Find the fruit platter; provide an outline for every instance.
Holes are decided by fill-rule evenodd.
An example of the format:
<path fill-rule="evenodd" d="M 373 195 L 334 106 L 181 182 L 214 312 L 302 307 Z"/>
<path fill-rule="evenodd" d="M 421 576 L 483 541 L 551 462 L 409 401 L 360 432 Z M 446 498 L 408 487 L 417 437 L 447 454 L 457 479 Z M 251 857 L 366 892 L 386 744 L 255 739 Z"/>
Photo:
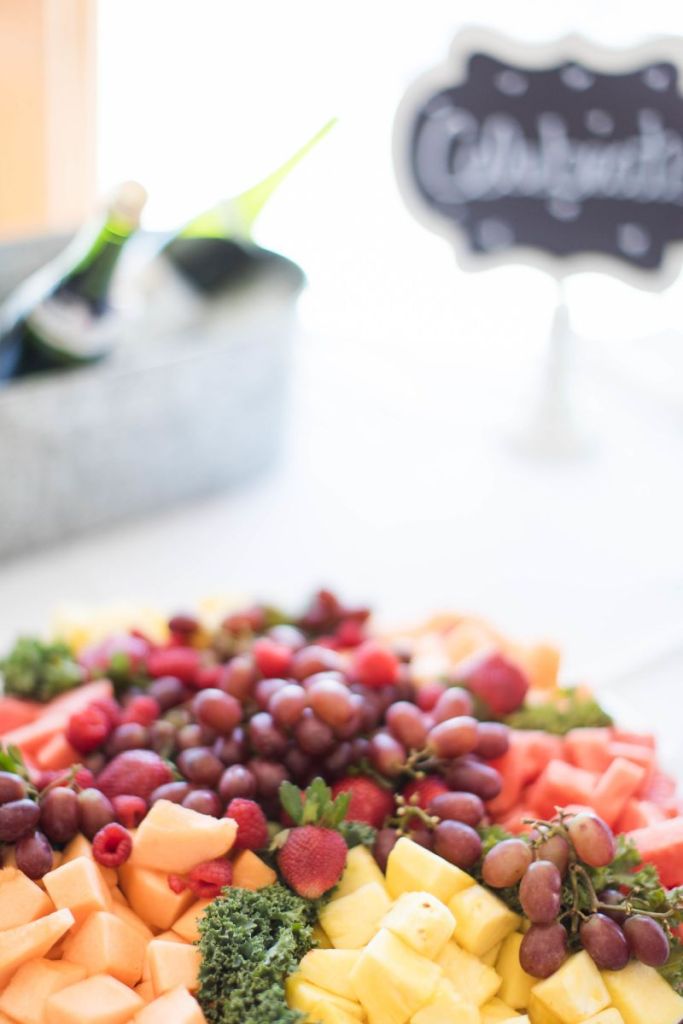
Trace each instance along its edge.
<path fill-rule="evenodd" d="M 560 686 L 558 652 L 548 645 L 520 646 L 473 616 L 438 615 L 407 630 L 380 630 L 367 608 L 349 605 L 322 589 L 296 614 L 262 603 L 189 614 L 64 617 L 51 638 L 21 637 L 0 662 L 0 1024 L 588 1024 L 679 1024 L 683 1019 L 683 799 L 659 760 L 654 736 L 621 728 L 586 686 Z"/>

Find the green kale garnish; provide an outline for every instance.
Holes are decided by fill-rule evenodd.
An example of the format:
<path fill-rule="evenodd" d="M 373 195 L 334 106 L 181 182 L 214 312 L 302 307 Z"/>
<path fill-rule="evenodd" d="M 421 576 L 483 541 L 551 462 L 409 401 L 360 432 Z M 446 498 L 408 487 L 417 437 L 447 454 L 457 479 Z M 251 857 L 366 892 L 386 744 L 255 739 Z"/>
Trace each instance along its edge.
<path fill-rule="evenodd" d="M 364 822 L 352 820 L 343 820 L 337 828 L 349 849 L 362 845 L 370 849 L 374 846 L 377 830 L 372 826 Z"/>
<path fill-rule="evenodd" d="M 510 727 L 522 730 L 541 730 L 557 735 L 564 735 L 572 729 L 586 727 L 605 727 L 613 724 L 613 720 L 594 698 L 582 694 L 572 688 L 563 690 L 550 701 L 524 707 L 503 719 Z"/>
<path fill-rule="evenodd" d="M 287 1007 L 284 985 L 286 978 L 297 970 L 300 960 L 314 946 L 313 931 L 320 904 L 300 897 L 285 886 L 277 883 L 258 891 L 235 888 L 228 889 L 208 906 L 199 924 L 201 957 L 199 1001 L 209 1024 L 295 1024 L 303 1019 L 303 1015 Z"/>
<path fill-rule="evenodd" d="M 46 702 L 83 682 L 85 672 L 75 659 L 71 650 L 65 643 L 57 641 L 50 643 L 31 637 L 19 638 L 14 647 L 6 657 L 0 661 L 0 670 L 4 679 L 4 690 L 6 694 L 41 702 Z"/>

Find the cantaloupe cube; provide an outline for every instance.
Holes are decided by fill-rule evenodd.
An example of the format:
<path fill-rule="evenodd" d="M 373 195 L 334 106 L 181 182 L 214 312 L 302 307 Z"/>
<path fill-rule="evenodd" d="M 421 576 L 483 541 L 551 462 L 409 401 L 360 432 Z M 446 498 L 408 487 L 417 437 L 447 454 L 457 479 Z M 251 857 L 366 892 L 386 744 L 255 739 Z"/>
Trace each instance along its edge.
<path fill-rule="evenodd" d="M 495 996 L 492 1000 L 480 1007 L 480 1018 L 481 1024 L 503 1024 L 503 1022 L 513 1021 L 518 1024 L 519 1016 L 515 1010 L 500 999 Z"/>
<path fill-rule="evenodd" d="M 525 972 L 521 966 L 519 953 L 523 937 L 520 933 L 516 932 L 510 935 L 503 941 L 500 953 L 496 962 L 496 970 L 502 979 L 502 983 L 498 993 L 499 997 L 507 1004 L 517 1010 L 524 1010 L 528 1008 L 531 991 L 538 980 Z"/>
<path fill-rule="evenodd" d="M 62 909 L 26 924 L 0 932 L 0 989 L 4 986 L 15 971 L 23 964 L 35 958 L 43 958 L 50 949 L 74 924 L 74 917 L 70 910 Z"/>
<path fill-rule="evenodd" d="M 446 904 L 456 894 L 474 885 L 474 879 L 463 871 L 406 837 L 401 837 L 393 848 L 387 861 L 386 885 L 391 897 L 395 899 L 404 892 L 427 891 Z"/>
<path fill-rule="evenodd" d="M 577 1024 L 596 1014 L 610 1005 L 610 995 L 596 966 L 586 951 L 581 951 L 568 959 L 554 974 L 534 986 L 533 992 L 544 1005 L 559 1017 L 563 1024 Z"/>
<path fill-rule="evenodd" d="M 200 937 L 198 923 L 208 905 L 213 901 L 210 900 L 200 900 L 190 906 L 188 910 L 177 919 L 173 926 L 172 930 L 186 942 L 190 943 L 194 943 L 198 941 Z"/>
<path fill-rule="evenodd" d="M 82 833 L 78 833 L 67 845 L 62 854 L 62 859 L 61 863 L 66 863 L 81 857 L 86 857 L 95 863 L 107 887 L 111 889 L 116 885 L 118 878 L 116 870 L 112 868 L 102 865 L 95 861 L 92 849 L 92 844 Z"/>
<path fill-rule="evenodd" d="M 155 995 L 153 986 L 150 980 L 140 982 L 134 987 L 134 991 L 143 999 L 145 1003 L 149 1003 L 155 999 Z"/>
<path fill-rule="evenodd" d="M 476 956 L 481 956 L 519 927 L 521 920 L 497 896 L 478 885 L 474 885 L 454 895 L 448 905 L 456 921 L 454 937 L 457 943 Z"/>
<path fill-rule="evenodd" d="M 28 923 L 51 912 L 54 908 L 52 901 L 46 893 L 20 870 L 13 867 L 7 867 L 0 870 L 0 931 Z"/>
<path fill-rule="evenodd" d="M 194 894 L 188 889 L 180 893 L 173 893 L 168 884 L 168 873 L 137 867 L 127 862 L 119 870 L 120 884 L 132 910 L 150 927 L 162 930 L 170 929 L 175 922 L 194 901 Z"/>
<path fill-rule="evenodd" d="M 436 959 L 436 963 L 442 968 L 445 976 L 454 986 L 463 998 L 480 1006 L 488 1002 L 494 997 L 501 985 L 501 978 L 493 968 L 485 964 L 477 957 L 463 949 L 454 941 L 449 941 Z"/>
<path fill-rule="evenodd" d="M 115 900 L 113 900 L 110 912 L 116 916 L 127 925 L 137 930 L 147 942 L 151 941 L 155 934 L 151 930 L 133 910 L 126 904 L 122 904 Z"/>
<path fill-rule="evenodd" d="M 438 984 L 435 992 L 431 999 L 410 1018 L 410 1024 L 444 1024 L 444 1022 L 458 1022 L 458 1024 L 480 1024 L 481 1019 L 478 1008 L 472 1003 L 467 1001 L 457 992 L 449 981 L 442 979 Z"/>
<path fill-rule="evenodd" d="M 185 989 L 178 986 L 151 1002 L 135 1015 L 135 1024 L 206 1024 L 204 1016 L 199 1005 L 192 995 Z"/>
<path fill-rule="evenodd" d="M 94 861 L 83 856 L 62 864 L 56 869 L 46 874 L 43 879 L 46 889 L 54 904 L 59 909 L 68 909 L 72 911 L 77 923 L 81 923 L 89 914 L 101 910 L 109 910 L 112 901 L 110 893 Z"/>
<path fill-rule="evenodd" d="M 129 988 L 114 978 L 102 974 L 93 976 L 68 987 L 53 995 L 45 1002 L 44 1024 L 126 1024 L 144 1005 L 143 1000 Z"/>
<path fill-rule="evenodd" d="M 285 984 L 285 990 L 288 1006 L 307 1015 L 309 1020 L 314 1020 L 312 1013 L 315 1006 L 324 1003 L 336 1006 L 357 1020 L 363 1020 L 363 1010 L 358 1000 L 351 1000 L 326 991 L 304 979 L 299 972 L 287 978 Z"/>
<path fill-rule="evenodd" d="M 303 978 L 325 990 L 349 999 L 354 1000 L 355 996 L 350 979 L 350 974 L 358 959 L 361 954 L 361 950 L 331 949 L 312 949 L 304 956 L 299 965 L 299 970 Z"/>
<path fill-rule="evenodd" d="M 217 819 L 209 815 L 202 814 L 166 800 L 160 800 L 155 803 L 138 828 L 134 839 L 131 857 L 128 863 L 165 872 L 184 874 L 199 863 L 223 856 L 233 847 L 237 829 L 236 822 L 228 818 Z"/>
<path fill-rule="evenodd" d="M 125 907 L 129 908 L 129 904 L 125 896 L 119 887 L 117 885 L 110 887 L 110 891 L 113 903 L 117 903 Z"/>
<path fill-rule="evenodd" d="M 276 872 L 251 850 L 244 850 L 237 854 L 232 862 L 233 878 L 232 883 L 234 887 L 258 890 L 273 884 L 277 879 Z"/>
<path fill-rule="evenodd" d="M 583 1024 L 624 1024 L 624 1019 L 618 1010 L 613 1007 L 611 1007 L 590 1018 L 583 1022 Z"/>
<path fill-rule="evenodd" d="M 390 908 L 390 900 L 385 887 L 376 882 L 370 882 L 346 896 L 328 903 L 320 912 L 320 923 L 335 948 L 356 949 L 365 946 L 379 928 L 379 923 Z"/>
<path fill-rule="evenodd" d="M 372 882 L 376 882 L 384 886 L 385 882 L 384 876 L 372 853 L 365 846 L 359 845 L 348 851 L 346 865 L 340 881 L 331 894 L 332 900 L 348 895 L 362 886 Z"/>
<path fill-rule="evenodd" d="M 444 904 L 430 893 L 425 892 L 403 893 L 395 902 L 381 922 L 381 926 L 388 928 L 420 954 L 434 960 L 454 933 L 455 921 L 452 914 Z"/>
<path fill-rule="evenodd" d="M 148 945 L 147 956 L 152 984 L 157 997 L 180 985 L 192 992 L 197 991 L 199 983 L 198 976 L 201 957 L 199 949 L 194 946 L 183 943 L 155 939 Z"/>
<path fill-rule="evenodd" d="M 46 999 L 54 993 L 83 979 L 86 975 L 85 969 L 79 965 L 44 959 L 35 959 L 27 962 L 20 967 L 0 996 L 0 1010 L 7 1014 L 19 1024 L 41 1024 L 43 1017 L 43 1006 Z"/>
<path fill-rule="evenodd" d="M 159 933 L 155 938 L 162 942 L 173 942 L 181 944 L 186 944 L 184 939 L 171 930 Z M 143 965 L 142 980 L 151 982 L 151 969 L 149 953 L 149 946 L 148 944 Z"/>
<path fill-rule="evenodd" d="M 112 913 L 101 911 L 90 915 L 65 946 L 64 959 L 70 962 L 83 965 L 89 975 L 108 974 L 131 987 L 140 980 L 148 942 L 139 930 L 126 923 Z"/>
<path fill-rule="evenodd" d="M 372 1024 L 403 1024 L 432 997 L 442 976 L 441 969 L 434 963 L 419 955 L 395 935 L 386 929 L 381 929 L 361 953 L 357 963 L 351 972 L 351 983 Z"/>
<path fill-rule="evenodd" d="M 683 1018 L 683 998 L 675 992 L 656 970 L 633 959 L 623 971 L 603 972 L 602 976 L 614 1006 L 622 1015 L 624 1024 L 678 1024 Z"/>

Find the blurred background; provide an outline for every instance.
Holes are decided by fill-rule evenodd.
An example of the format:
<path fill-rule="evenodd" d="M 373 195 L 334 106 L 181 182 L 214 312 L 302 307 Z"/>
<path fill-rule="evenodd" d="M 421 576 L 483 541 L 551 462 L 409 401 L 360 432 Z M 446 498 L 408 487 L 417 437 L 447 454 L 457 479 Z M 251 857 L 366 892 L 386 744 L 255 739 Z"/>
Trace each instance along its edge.
<path fill-rule="evenodd" d="M 678 697 L 683 660 L 683 459 L 683 399 L 680 280 L 661 293 L 638 290 L 605 275 L 575 274 L 565 284 L 574 330 L 569 385 L 578 443 L 569 454 L 537 453 L 519 439 L 543 391 L 543 367 L 558 288 L 547 274 L 519 265 L 473 274 L 458 269 L 449 245 L 414 221 L 397 191 L 391 155 L 392 120 L 404 91 L 418 75 L 443 59 L 455 32 L 474 22 L 527 42 L 545 42 L 574 31 L 607 46 L 628 46 L 681 28 L 674 0 L 616 7 L 611 0 L 408 2 L 321 4 L 312 0 L 192 0 L 2 0 L 0 7 L 0 119 L 4 156 L 0 170 L 1 270 L 36 236 L 69 233 L 93 214 L 98 200 L 124 179 L 138 179 L 149 193 L 141 224 L 147 236 L 172 232 L 212 204 L 247 189 L 285 160 L 332 116 L 339 122 L 274 193 L 255 226 L 255 240 L 304 268 L 308 283 L 298 302 L 293 342 L 289 342 L 295 287 L 273 363 L 258 357 L 280 417 L 252 417 L 253 403 L 240 400 L 242 373 L 249 374 L 249 326 L 230 322 L 242 352 L 226 380 L 193 392 L 197 418 L 211 431 L 216 488 L 203 476 L 193 497 L 162 487 L 159 507 L 126 516 L 126 473 L 116 484 L 117 522 L 74 532 L 48 545 L 19 545 L 0 561 L 0 637 L 45 627 L 55 606 L 130 601 L 175 609 L 226 590 L 293 601 L 317 584 L 330 584 L 352 599 L 372 601 L 392 623 L 444 607 L 478 611 L 518 637 L 556 639 L 566 652 L 566 675 L 616 686 L 637 715 L 665 712 Z M 35 451 L 50 458 L 50 429 L 39 443 L 17 412 L 21 392 L 34 402 L 38 384 L 27 379 L 0 390 L 13 425 L 23 422 L 21 457 L 0 486 L 0 508 L 23 487 Z M 89 446 L 81 400 L 58 390 L 45 399 L 75 448 Z M 246 449 L 261 430 L 269 434 L 254 465 L 220 480 L 219 461 Z M 51 467 L 70 484 L 69 504 L 87 504 L 93 485 L 60 465 L 61 453 Z M 111 445 L 117 444 L 116 392 L 94 390 L 88 400 L 108 407 Z M 177 457 L 169 462 L 182 477 L 184 436 L 174 432 L 172 407 L 165 412 Z M 50 501 L 23 505 L 22 519 L 50 517 Z M 111 477 L 107 443 L 97 440 L 97 462 L 104 482 Z M 148 373 L 149 403 L 158 405 L 164 385 Z M 149 436 L 138 420 L 133 444 L 143 449 Z M 82 380 L 97 388 L 97 369 L 85 369 Z"/>

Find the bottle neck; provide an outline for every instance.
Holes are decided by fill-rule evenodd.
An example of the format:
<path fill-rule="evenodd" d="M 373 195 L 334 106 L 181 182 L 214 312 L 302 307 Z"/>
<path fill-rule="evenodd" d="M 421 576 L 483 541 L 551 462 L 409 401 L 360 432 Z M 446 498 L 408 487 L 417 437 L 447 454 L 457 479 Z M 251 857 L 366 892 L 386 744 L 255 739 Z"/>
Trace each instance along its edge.
<path fill-rule="evenodd" d="M 125 243 L 135 231 L 137 225 L 128 219 L 112 213 L 101 227 L 85 253 L 76 265 L 61 282 L 57 290 L 85 300 L 98 312 L 105 308 L 112 277 Z"/>

